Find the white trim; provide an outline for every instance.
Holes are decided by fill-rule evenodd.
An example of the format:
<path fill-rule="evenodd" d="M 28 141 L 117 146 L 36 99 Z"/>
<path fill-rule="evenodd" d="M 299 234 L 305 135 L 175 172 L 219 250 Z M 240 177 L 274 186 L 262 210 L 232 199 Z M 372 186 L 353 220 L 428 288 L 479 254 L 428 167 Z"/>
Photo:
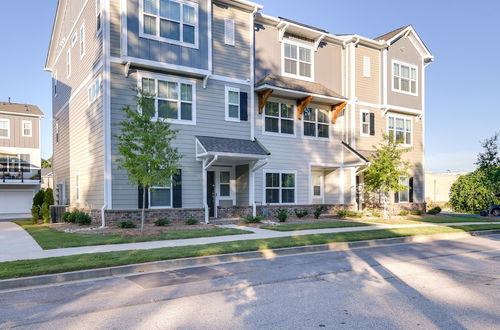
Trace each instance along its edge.
<path fill-rule="evenodd" d="M 178 73 L 185 73 L 204 77 L 211 74 L 209 70 L 201 69 L 185 66 L 165 63 L 157 61 L 147 60 L 139 58 L 127 56 L 120 57 L 110 57 L 111 62 L 114 63 L 125 64 L 129 62 L 134 65 L 150 69 L 155 69 L 159 70 L 170 71 Z"/>
<path fill-rule="evenodd" d="M 267 168 L 263 170 L 263 180 L 262 205 L 294 205 L 298 204 L 297 199 L 297 192 L 298 188 L 297 184 L 298 180 L 297 170 L 281 170 L 283 169 L 278 170 L 268 169 Z M 280 187 L 269 187 L 269 189 L 279 189 L 279 197 L 280 203 L 267 203 L 266 198 L 266 175 L 267 173 L 279 174 Z M 287 187 L 282 187 L 282 183 L 281 174 L 294 174 L 294 202 L 292 203 L 282 203 L 282 196 L 281 192 L 283 188 L 286 189 L 291 189 Z"/>
<path fill-rule="evenodd" d="M 314 47 L 309 45 L 286 39 L 281 44 L 281 76 L 288 77 L 308 81 L 314 82 L 315 76 L 314 71 L 315 67 L 314 64 L 314 60 L 315 54 Z M 285 72 L 285 44 L 288 44 L 297 47 L 297 58 L 295 59 L 297 63 L 296 67 L 297 71 L 297 74 L 293 74 Z M 304 76 L 300 75 L 300 47 L 306 49 L 310 50 L 311 63 L 303 62 L 311 65 L 311 77 Z"/>
<path fill-rule="evenodd" d="M 151 209 L 169 209 L 173 208 L 173 193 L 172 182 L 169 187 L 164 187 L 156 186 L 152 187 L 148 189 L 148 208 Z M 151 206 L 151 188 L 154 190 L 157 189 L 169 189 L 170 191 L 170 206 Z"/>
<path fill-rule="evenodd" d="M 279 115 L 277 116 L 272 116 L 266 115 L 265 106 L 264 107 L 261 118 L 262 134 L 265 135 L 281 137 L 293 138 L 297 138 L 297 126 L 295 122 L 296 116 L 296 105 L 285 102 L 286 101 L 272 99 L 266 102 L 278 103 L 278 107 Z M 281 105 L 284 104 L 292 107 L 293 114 L 291 118 L 282 118 L 285 120 L 289 120 L 293 122 L 293 134 L 281 133 L 281 119 L 282 121 L 281 112 Z M 278 132 L 266 131 L 265 123 L 266 117 L 278 119 Z"/>
<path fill-rule="evenodd" d="M 21 131 L 22 131 L 21 133 L 23 137 L 32 137 L 33 124 L 32 121 L 24 120 L 22 120 Z M 25 123 L 29 124 L 29 135 L 25 135 L 24 132 L 25 129 L 24 124 L 27 124 Z"/>
<path fill-rule="evenodd" d="M 71 48 L 69 48 L 67 49 L 66 58 L 66 77 L 68 80 L 71 76 L 72 56 L 71 52 Z"/>
<path fill-rule="evenodd" d="M 0 139 L 10 139 L 10 130 L 11 132 L 10 125 L 10 119 L 2 118 L 0 118 L 0 122 L 7 122 L 7 136 L 0 136 Z"/>
<path fill-rule="evenodd" d="M 102 41 L 103 43 L 103 66 L 104 88 L 103 94 L 104 102 L 103 117 L 104 153 L 104 187 L 103 191 L 104 195 L 104 201 L 102 209 L 113 209 L 112 188 L 112 175 L 111 136 L 112 132 L 111 123 L 111 65 L 110 58 L 111 54 L 110 43 L 110 27 L 111 23 L 110 16 L 110 0 L 101 0 L 103 35 Z M 102 219 L 102 224 L 105 225 L 105 218 Z M 102 2 L 104 2 L 104 8 Z"/>
<path fill-rule="evenodd" d="M 418 48 L 419 47 L 415 47 L 420 54 L 423 58 L 433 60 L 434 58 L 427 47 L 426 46 L 420 38 L 413 27 L 412 26 L 408 26 L 408 27 L 390 39 L 386 41 L 389 45 L 393 43 L 394 40 L 398 39 L 403 33 L 406 38 L 408 36 L 410 32 L 412 32 L 414 37 L 425 52 L 426 53 L 422 53 Z M 411 39 L 409 40 L 413 43 L 414 43 Z"/>
<path fill-rule="evenodd" d="M 321 199 L 322 203 L 325 203 L 325 178 L 324 171 L 320 170 L 314 170 L 311 166 L 309 171 L 310 175 L 309 186 L 310 184 L 310 203 L 313 204 L 315 198 L 316 199 Z M 320 182 L 319 186 L 320 188 L 320 195 L 314 195 L 314 187 L 317 185 L 314 185 L 314 176 L 315 174 L 319 174 Z"/>
<path fill-rule="evenodd" d="M 387 61 L 388 55 L 387 57 L 388 52 L 387 48 L 384 48 L 382 52 L 382 103 L 383 105 L 387 104 L 387 93 L 388 89 L 387 82 L 388 74 Z"/>
<path fill-rule="evenodd" d="M 128 52 L 128 11 L 127 4 L 128 0 L 121 0 L 120 3 L 120 8 L 121 30 L 121 56 L 127 56 Z"/>
<path fill-rule="evenodd" d="M 213 50 L 213 46 L 212 25 L 213 16 L 212 11 L 212 0 L 207 0 L 207 7 L 208 5 L 207 14 L 208 18 L 207 27 L 208 33 L 207 31 L 208 41 L 208 71 L 211 73 L 213 70 L 213 53 L 212 55 Z"/>
<path fill-rule="evenodd" d="M 317 94 L 305 92 L 303 92 L 291 89 L 282 88 L 267 84 L 265 84 L 255 88 L 255 91 L 258 91 L 266 89 L 272 89 L 275 91 L 281 91 L 286 92 L 293 93 L 297 95 L 309 96 L 313 96 L 313 98 L 318 98 L 328 100 L 338 101 L 343 102 L 347 101 L 346 99 Z"/>
<path fill-rule="evenodd" d="M 370 78 L 371 76 L 371 57 L 369 56 L 363 56 L 363 77 Z"/>
<path fill-rule="evenodd" d="M 80 203 L 81 197 L 81 187 L 80 172 L 78 171 L 74 173 L 75 177 L 75 201 L 76 203 Z"/>
<path fill-rule="evenodd" d="M 52 89 L 53 87 L 52 93 L 55 98 L 57 95 L 58 80 L 57 77 L 57 71 L 56 69 L 53 73 L 52 77 L 53 79 L 53 84 Z"/>
<path fill-rule="evenodd" d="M 220 205 L 219 201 L 232 201 L 232 205 L 236 205 L 236 187 L 235 166 L 233 165 L 226 167 L 217 166 L 213 166 L 207 171 L 213 171 L 215 176 L 214 180 L 215 188 L 215 207 L 218 207 Z M 229 190 L 230 196 L 221 196 L 220 189 L 220 176 L 221 172 L 229 172 L 229 184 L 230 192 Z"/>
<path fill-rule="evenodd" d="M 71 47 L 74 47 L 76 43 L 78 40 L 78 35 L 75 31 L 71 37 Z"/>
<path fill-rule="evenodd" d="M 231 83 L 244 85 L 249 86 L 251 86 L 251 83 L 248 78 L 247 80 L 243 79 L 234 78 L 220 75 L 215 75 L 215 74 L 209 76 L 209 79 L 221 81 Z"/>
<path fill-rule="evenodd" d="M 164 18 L 164 20 L 173 21 L 179 24 L 179 40 L 171 39 L 160 36 L 160 16 L 159 12 L 160 8 L 160 4 L 158 0 L 154 0 L 156 3 L 158 12 L 155 14 L 144 13 L 143 1 L 139 1 L 139 37 L 177 45 L 190 48 L 199 49 L 199 7 L 198 3 L 193 2 L 186 0 L 170 0 L 180 5 L 180 20 L 178 21 L 171 19 Z M 186 5 L 194 8 L 195 12 L 196 22 L 194 26 L 194 44 L 188 43 L 183 41 L 183 26 L 186 25 L 193 26 L 192 24 L 184 23 L 183 18 L 184 5 Z M 156 24 L 155 35 L 147 34 L 144 31 L 144 15 L 155 17 Z"/>
<path fill-rule="evenodd" d="M 409 186 L 410 177 L 400 177 L 400 180 L 399 180 L 401 184 L 405 184 L 405 182 L 401 182 L 403 178 L 408 182 L 408 189 L 406 190 L 396 192 L 398 193 L 398 204 L 410 203 L 410 184 Z M 401 198 L 401 193 L 403 192 L 407 192 L 408 194 L 408 198 L 406 201 L 402 201 Z"/>
<path fill-rule="evenodd" d="M 391 64 L 391 88 L 392 92 L 410 95 L 413 96 L 418 96 L 419 84 L 419 69 L 417 65 L 415 65 L 404 62 L 398 60 L 392 59 Z M 408 92 L 401 89 L 396 89 L 395 90 L 394 83 L 394 64 L 400 65 L 399 66 L 399 87 L 401 88 L 401 70 L 402 72 L 401 66 L 407 66 L 409 69 L 409 77 L 408 81 L 409 85 L 409 90 Z M 411 69 L 415 69 L 416 71 L 415 80 L 415 93 L 411 93 L 411 82 L 413 81 L 411 78 Z"/>
<path fill-rule="evenodd" d="M 241 97 L 239 88 L 232 87 L 226 85 L 225 88 L 225 120 L 227 121 L 240 122 L 240 110 L 241 112 L 240 105 L 240 97 Z M 229 114 L 229 92 L 234 92 L 238 93 L 238 105 L 237 103 L 238 109 L 238 118 L 230 117 Z M 236 104 L 232 104 L 230 105 L 234 105 Z"/>
<path fill-rule="evenodd" d="M 79 47 L 80 60 L 83 59 L 86 53 L 86 35 L 85 20 L 80 27 L 79 32 L 78 30 L 79 36 L 79 43 L 80 49 Z"/>
<path fill-rule="evenodd" d="M 235 24 L 235 20 L 230 18 L 224 18 L 224 44 L 227 45 L 231 46 L 235 46 L 236 32 Z M 231 30 L 230 30 L 232 27 L 232 37 L 227 33 L 231 31 Z"/>
<path fill-rule="evenodd" d="M 406 122 L 408 120 L 410 120 L 411 129 L 410 130 L 411 138 L 410 136 L 411 142 L 410 144 L 404 143 L 398 144 L 405 147 L 412 147 L 414 142 L 413 140 L 414 138 L 414 133 L 413 116 L 398 114 L 392 112 L 388 112 L 386 116 L 386 133 L 389 137 L 389 119 L 390 117 L 394 118 L 394 130 L 396 133 L 396 119 L 403 119 L 405 123 L 404 134 L 405 142 L 406 140 L 406 129 L 407 131 Z M 395 134 L 394 137 L 395 139 Z"/>
<path fill-rule="evenodd" d="M 92 104 L 95 101 L 102 95 L 102 80 L 100 75 L 94 79 L 89 85 L 87 89 L 88 95 L 87 94 L 88 105 Z M 97 87 L 98 86 L 96 90 L 92 90 L 95 88 L 97 83 Z M 95 95 L 90 93 L 95 92 Z"/>
<path fill-rule="evenodd" d="M 370 133 L 371 128 L 370 117 L 370 111 L 365 109 L 360 109 L 360 136 L 368 137 L 371 136 Z M 365 122 L 363 120 L 363 114 L 368 114 L 368 133 L 363 133 L 363 124 L 365 124 Z"/>
<path fill-rule="evenodd" d="M 100 34 L 102 31 L 103 23 L 103 19 L 102 2 L 105 0 L 95 0 L 95 9 L 96 23 L 96 27 L 100 26 L 98 27 L 100 28 L 96 28 L 96 35 Z M 100 21 L 98 25 L 98 18 L 100 14 Z M 97 2 L 99 2 L 99 9 L 97 6 Z"/>
<path fill-rule="evenodd" d="M 404 107 L 397 106 L 388 104 L 387 107 L 390 110 L 392 110 L 405 113 L 409 115 L 420 115 L 422 114 L 422 110 L 415 109 Z"/>
<path fill-rule="evenodd" d="M 156 112 L 153 120 L 162 120 L 169 123 L 187 125 L 196 125 L 196 79 L 183 78 L 176 76 L 166 75 L 143 71 L 137 71 L 137 84 L 140 89 L 142 86 L 142 80 L 143 78 L 155 80 L 155 86 L 156 90 L 155 103 Z M 158 82 L 159 80 L 163 81 L 174 82 L 178 84 L 178 97 L 177 101 L 178 105 L 178 119 L 164 118 L 158 118 L 158 97 L 157 93 L 158 89 Z M 192 86 L 192 101 L 184 101 L 185 104 L 191 102 L 192 107 L 191 112 L 192 120 L 184 120 L 180 119 L 181 115 L 181 105 L 183 102 L 181 98 L 181 85 L 184 84 Z"/>
<path fill-rule="evenodd" d="M 331 128 L 331 111 L 329 111 L 325 109 L 314 107 L 307 107 L 304 111 L 307 109 L 311 109 L 315 110 L 316 114 L 315 115 L 315 121 L 306 121 L 303 113 L 302 116 L 302 120 L 300 120 L 302 124 L 301 127 L 302 129 L 301 136 L 303 139 L 307 139 L 323 141 L 328 141 L 330 140 L 332 135 Z M 315 125 L 315 136 L 313 136 L 305 135 L 305 122 L 310 123 L 314 123 Z M 318 126 L 321 125 L 327 125 L 328 127 L 328 137 L 319 137 L 318 134 Z M 318 113 L 317 115 L 318 110 L 323 110 L 327 112 L 327 116 L 328 118 L 327 122 L 319 122 L 318 119 Z"/>

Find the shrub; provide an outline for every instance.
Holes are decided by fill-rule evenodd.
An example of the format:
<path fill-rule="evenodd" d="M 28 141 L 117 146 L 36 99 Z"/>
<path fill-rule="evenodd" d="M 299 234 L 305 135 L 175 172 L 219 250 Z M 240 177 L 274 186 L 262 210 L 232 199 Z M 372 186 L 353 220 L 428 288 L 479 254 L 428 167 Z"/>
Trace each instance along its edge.
<path fill-rule="evenodd" d="M 401 210 L 403 211 L 400 211 L 399 215 L 401 216 L 405 216 L 409 215 L 410 212 L 406 210 Z"/>
<path fill-rule="evenodd" d="M 344 218 L 346 217 L 359 218 L 363 217 L 363 213 L 362 212 L 358 212 L 349 210 L 339 210 L 337 214 L 338 216 L 339 217 Z"/>
<path fill-rule="evenodd" d="M 34 195 L 33 200 L 33 206 L 38 206 L 40 209 L 44 201 L 45 195 L 45 193 L 43 189 L 41 189 Z"/>
<path fill-rule="evenodd" d="M 441 212 L 441 208 L 438 206 L 435 207 L 427 211 L 428 214 L 433 215 L 437 214 Z"/>
<path fill-rule="evenodd" d="M 91 217 L 87 214 L 84 212 L 76 210 L 73 211 L 74 222 L 79 225 L 90 225 L 91 223 Z"/>
<path fill-rule="evenodd" d="M 55 204 L 54 196 L 53 191 L 51 188 L 47 188 L 44 193 L 44 202 L 45 202 L 50 206 Z"/>
<path fill-rule="evenodd" d="M 324 205 L 320 205 L 322 206 L 317 207 L 314 212 L 314 217 L 315 219 L 319 219 L 321 215 L 325 208 Z"/>
<path fill-rule="evenodd" d="M 302 218 L 308 215 L 310 213 L 306 210 L 294 210 L 295 214 L 298 218 Z"/>
<path fill-rule="evenodd" d="M 288 210 L 286 209 L 278 209 L 277 212 L 277 217 L 280 222 L 286 222 L 286 221 L 288 217 Z"/>
<path fill-rule="evenodd" d="M 190 218 L 186 220 L 185 223 L 187 225 L 195 225 L 199 223 L 199 220 L 194 218 Z"/>
<path fill-rule="evenodd" d="M 412 216 L 413 215 L 417 215 L 419 216 L 423 214 L 423 211 L 421 210 L 415 210 L 411 211 Z"/>
<path fill-rule="evenodd" d="M 163 218 L 161 218 L 159 219 L 154 222 L 155 226 L 165 226 L 170 224 L 171 222 L 170 220 Z"/>
<path fill-rule="evenodd" d="M 50 223 L 51 219 L 49 205 L 45 200 L 44 202 L 41 209 L 42 217 L 44 223 Z"/>
<path fill-rule="evenodd" d="M 74 214 L 70 212 L 66 212 L 64 213 L 62 218 L 63 222 L 68 223 L 74 223 L 75 221 L 74 217 L 72 215 Z"/>
<path fill-rule="evenodd" d="M 489 169 L 479 169 L 469 174 L 461 176 L 454 182 L 450 189 L 450 200 L 449 202 L 453 210 L 457 212 L 478 212 L 485 209 L 498 202 L 498 196 L 500 193 L 500 166 L 496 166 Z"/>
<path fill-rule="evenodd" d="M 260 223 L 260 222 L 263 218 L 264 217 L 258 216 L 254 216 L 256 217 L 251 216 L 247 215 L 249 216 L 244 217 L 244 221 L 247 223 Z"/>
<path fill-rule="evenodd" d="M 33 205 L 32 209 L 31 207 L 32 220 L 35 225 L 38 222 L 39 218 L 40 211 L 40 207 L 36 205 Z"/>
<path fill-rule="evenodd" d="M 382 213 L 377 211 L 372 211 L 371 214 L 373 217 L 377 217 L 378 218 L 382 217 Z"/>
<path fill-rule="evenodd" d="M 117 227 L 125 229 L 130 228 L 136 228 L 136 224 L 134 222 L 130 221 L 120 221 L 118 222 L 117 223 Z"/>

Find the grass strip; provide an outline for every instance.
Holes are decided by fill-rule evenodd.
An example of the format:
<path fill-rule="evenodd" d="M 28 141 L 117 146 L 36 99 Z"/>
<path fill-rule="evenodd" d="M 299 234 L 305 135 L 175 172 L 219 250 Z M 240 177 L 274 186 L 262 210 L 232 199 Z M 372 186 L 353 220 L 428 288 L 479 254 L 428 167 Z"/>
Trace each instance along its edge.
<path fill-rule="evenodd" d="M 260 228 L 265 229 L 285 232 L 288 231 L 304 230 L 317 229 L 334 228 L 355 227 L 364 226 L 368 226 L 371 224 L 365 223 L 354 222 L 348 221 L 336 221 L 334 222 L 322 222 L 312 223 L 290 224 L 285 224 L 277 226 L 264 226 Z"/>
<path fill-rule="evenodd" d="M 166 231 L 159 235 L 144 237 L 124 237 L 118 234 L 89 234 L 67 233 L 59 231 L 55 229 L 39 225 L 35 225 L 29 220 L 13 221 L 19 225 L 30 234 L 43 249 L 52 249 L 87 246 L 115 244 L 132 243 L 154 241 L 194 238 L 246 234 L 250 234 L 253 232 L 230 228 L 198 229 L 190 229 L 170 231 Z"/>
<path fill-rule="evenodd" d="M 294 236 L 290 237 L 238 241 L 188 246 L 163 248 L 144 250 L 138 250 L 96 253 L 39 259 L 4 262 L 0 263 L 0 279 L 21 277 L 107 267 L 174 259 L 251 251 L 322 244 L 340 242 L 347 242 L 408 236 L 423 235 L 494 229 L 500 229 L 500 224 L 490 225 L 479 225 L 453 226 L 448 227 L 442 226 L 407 228 L 401 228 L 341 233 Z"/>

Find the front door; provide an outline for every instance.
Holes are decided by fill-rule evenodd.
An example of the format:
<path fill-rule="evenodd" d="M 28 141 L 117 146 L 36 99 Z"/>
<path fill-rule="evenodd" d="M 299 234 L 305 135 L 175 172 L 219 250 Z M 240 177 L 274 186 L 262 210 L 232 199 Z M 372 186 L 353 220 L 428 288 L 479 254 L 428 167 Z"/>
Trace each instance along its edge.
<path fill-rule="evenodd" d="M 215 172 L 213 171 L 207 171 L 207 202 L 209 210 L 209 217 L 213 218 L 214 216 L 215 218 Z"/>

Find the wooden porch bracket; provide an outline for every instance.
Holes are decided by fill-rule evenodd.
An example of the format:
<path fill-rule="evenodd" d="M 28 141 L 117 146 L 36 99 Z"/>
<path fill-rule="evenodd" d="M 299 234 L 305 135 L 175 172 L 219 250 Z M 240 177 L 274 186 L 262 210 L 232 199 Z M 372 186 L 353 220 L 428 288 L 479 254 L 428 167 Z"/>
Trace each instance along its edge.
<path fill-rule="evenodd" d="M 267 101 L 273 92 L 273 90 L 271 89 L 265 89 L 267 90 L 259 91 L 258 94 L 258 113 L 261 114 L 262 114 L 264 107 Z"/>
<path fill-rule="evenodd" d="M 343 102 L 341 103 L 336 105 L 332 105 L 332 109 L 331 107 L 333 113 L 332 114 L 331 121 L 334 125 L 335 124 L 342 110 L 346 107 L 347 103 L 348 102 Z"/>
<path fill-rule="evenodd" d="M 297 101 L 297 115 L 299 120 L 302 119 L 302 116 L 305 109 L 312 100 L 313 98 L 314 97 L 310 95 L 306 97 Z"/>

